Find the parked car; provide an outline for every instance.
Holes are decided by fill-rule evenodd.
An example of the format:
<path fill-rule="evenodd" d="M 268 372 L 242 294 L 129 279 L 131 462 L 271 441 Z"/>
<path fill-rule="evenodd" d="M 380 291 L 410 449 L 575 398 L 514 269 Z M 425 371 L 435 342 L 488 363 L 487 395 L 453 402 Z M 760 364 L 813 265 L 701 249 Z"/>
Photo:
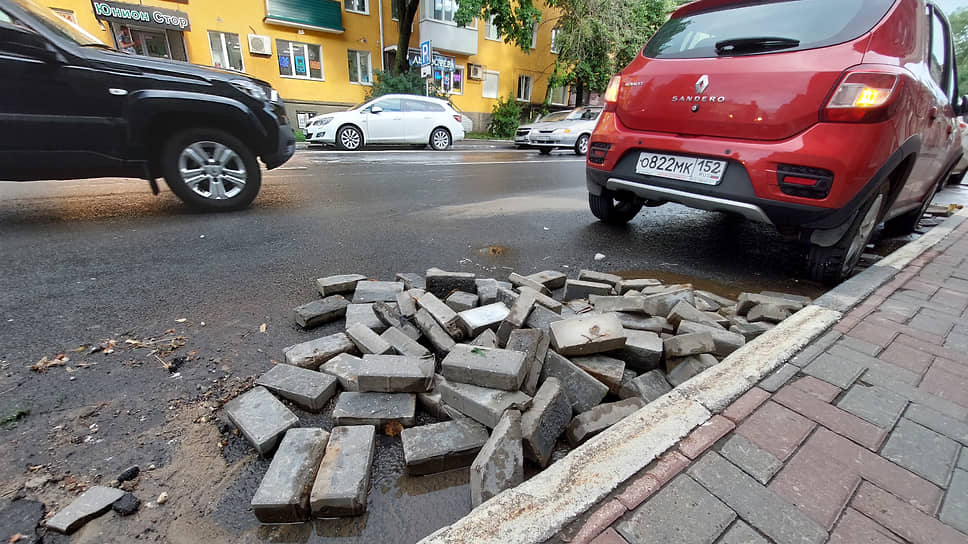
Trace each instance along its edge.
<path fill-rule="evenodd" d="M 968 170 L 968 125 L 963 117 L 958 117 L 958 129 L 961 133 L 961 138 L 963 154 L 962 157 L 953 169 L 948 181 L 951 184 L 960 184 Z"/>
<path fill-rule="evenodd" d="M 87 32 L 31 0 L 0 0 L 0 126 L 0 179 L 18 181 L 118 176 L 146 178 L 157 195 L 156 177 L 164 177 L 171 190 L 188 205 L 217 210 L 239 209 L 249 205 L 259 192 L 262 178 L 258 158 L 270 169 L 285 163 L 295 151 L 294 138 L 280 95 L 267 83 L 239 73 L 205 68 L 182 62 L 127 54 L 112 49 Z"/>
<path fill-rule="evenodd" d="M 808 274 L 818 281 L 834 284 L 854 269 L 877 224 L 884 221 L 897 231 L 913 231 L 933 196 L 963 154 L 956 116 L 966 112 L 966 98 L 958 98 L 952 39 L 948 22 L 939 8 L 922 0 L 832 0 L 752 2 L 701 0 L 679 7 L 626 68 L 611 80 L 606 92 L 606 108 L 590 140 L 586 171 L 591 212 L 603 222 L 622 224 L 632 219 L 643 206 L 675 202 L 696 208 L 733 213 L 776 226 L 779 231 L 809 243 Z"/>
<path fill-rule="evenodd" d="M 307 142 L 328 145 L 334 145 L 340 149 L 353 151 L 361 149 L 368 144 L 429 144 L 433 150 L 446 150 L 456 141 L 463 140 L 465 134 L 461 115 L 445 100 L 422 96 L 401 94 L 387 94 L 371 100 L 344 111 L 313 117 L 306 128 Z"/>
<path fill-rule="evenodd" d="M 516 131 L 513 142 L 520 148 L 534 147 L 539 149 L 540 154 L 549 154 L 554 149 L 573 149 L 577 155 L 584 155 L 587 151 L 589 138 L 602 111 L 602 107 L 580 107 L 575 109 L 550 113 L 538 119 L 532 124 L 520 126 Z"/>

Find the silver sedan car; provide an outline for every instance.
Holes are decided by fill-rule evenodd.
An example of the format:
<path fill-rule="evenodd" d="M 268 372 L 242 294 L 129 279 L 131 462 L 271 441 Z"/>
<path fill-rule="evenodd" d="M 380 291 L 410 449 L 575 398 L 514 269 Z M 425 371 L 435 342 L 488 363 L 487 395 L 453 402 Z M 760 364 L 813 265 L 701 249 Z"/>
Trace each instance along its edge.
<path fill-rule="evenodd" d="M 586 155 L 590 136 L 602 111 L 602 107 L 587 106 L 569 110 L 551 113 L 540 118 L 532 124 L 520 126 L 515 133 L 514 142 L 518 147 L 524 148 L 531 147 L 538 148 L 541 154 L 548 154 L 554 149 L 573 149 L 577 155 Z"/>

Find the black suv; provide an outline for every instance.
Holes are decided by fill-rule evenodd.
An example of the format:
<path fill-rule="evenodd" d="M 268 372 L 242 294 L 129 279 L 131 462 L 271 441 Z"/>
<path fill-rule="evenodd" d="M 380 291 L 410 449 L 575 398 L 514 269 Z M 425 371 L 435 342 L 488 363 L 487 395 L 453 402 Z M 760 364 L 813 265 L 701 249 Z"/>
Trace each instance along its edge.
<path fill-rule="evenodd" d="M 156 177 L 164 177 L 171 190 L 187 204 L 208 209 L 227 210 L 247 207 L 258 194 L 262 178 L 257 156 L 270 170 L 286 162 L 294 153 L 294 137 L 278 94 L 268 83 L 237 73 L 201 67 L 187 63 L 130 55 L 110 47 L 31 0 L 0 0 L 0 179 L 18 181 L 46 179 L 76 179 L 107 176 L 140 177 L 148 180 L 157 195 Z"/>

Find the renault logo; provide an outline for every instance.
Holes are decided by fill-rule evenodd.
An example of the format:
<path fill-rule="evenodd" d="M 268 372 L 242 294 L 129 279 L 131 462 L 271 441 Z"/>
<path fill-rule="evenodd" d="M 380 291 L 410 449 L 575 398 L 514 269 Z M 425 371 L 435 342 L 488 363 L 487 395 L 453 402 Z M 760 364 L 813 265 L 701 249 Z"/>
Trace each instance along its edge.
<path fill-rule="evenodd" d="M 701 94 L 707 89 L 709 84 L 709 80 L 708 75 L 703 74 L 697 81 L 695 85 L 695 89 L 697 94 Z"/>

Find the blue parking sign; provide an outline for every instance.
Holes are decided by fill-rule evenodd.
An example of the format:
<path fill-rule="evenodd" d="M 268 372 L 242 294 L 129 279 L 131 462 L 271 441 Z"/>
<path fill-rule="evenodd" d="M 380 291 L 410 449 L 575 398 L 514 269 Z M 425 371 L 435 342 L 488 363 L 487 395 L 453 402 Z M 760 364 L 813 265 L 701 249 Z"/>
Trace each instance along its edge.
<path fill-rule="evenodd" d="M 432 64 L 432 54 L 431 43 L 429 40 L 420 43 L 421 59 L 421 65 L 424 66 Z"/>

